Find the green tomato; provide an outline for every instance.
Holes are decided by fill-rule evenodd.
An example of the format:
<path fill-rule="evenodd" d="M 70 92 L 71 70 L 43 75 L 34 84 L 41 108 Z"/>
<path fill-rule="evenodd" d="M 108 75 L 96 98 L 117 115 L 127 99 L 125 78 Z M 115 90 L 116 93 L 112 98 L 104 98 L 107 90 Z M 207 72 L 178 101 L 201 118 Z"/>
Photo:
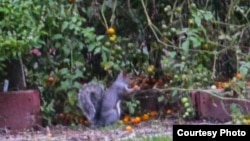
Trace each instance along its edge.
<path fill-rule="evenodd" d="M 214 84 L 213 86 L 212 84 L 211 89 L 216 90 L 216 86 Z"/>
<path fill-rule="evenodd" d="M 183 104 L 184 103 L 188 102 L 188 98 L 187 97 L 183 97 L 181 100 Z"/>
<path fill-rule="evenodd" d="M 185 112 L 184 115 L 185 117 L 189 117 L 190 116 L 189 112 Z"/>
<path fill-rule="evenodd" d="M 190 106 L 189 102 L 185 102 L 184 105 L 185 108 L 191 107 Z"/>
<path fill-rule="evenodd" d="M 193 110 L 192 108 L 187 108 L 187 110 L 186 111 L 190 113 L 194 111 Z"/>

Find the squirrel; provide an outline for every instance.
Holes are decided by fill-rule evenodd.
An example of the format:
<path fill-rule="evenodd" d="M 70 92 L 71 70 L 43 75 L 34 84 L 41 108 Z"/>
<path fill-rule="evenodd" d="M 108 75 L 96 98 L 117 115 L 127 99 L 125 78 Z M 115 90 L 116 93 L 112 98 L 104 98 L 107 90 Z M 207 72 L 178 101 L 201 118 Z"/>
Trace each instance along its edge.
<path fill-rule="evenodd" d="M 121 111 L 120 106 L 120 102 L 123 96 L 132 92 L 139 89 L 138 86 L 136 89 L 132 88 L 129 88 L 129 85 L 130 79 L 128 75 L 125 71 L 121 71 L 114 82 L 113 83 L 109 88 L 104 88 L 104 86 L 100 84 L 95 82 L 91 82 L 84 84 L 78 93 L 78 99 L 79 105 L 83 113 L 86 117 L 92 127 L 96 127 L 107 126 L 115 123 L 120 119 Z"/>

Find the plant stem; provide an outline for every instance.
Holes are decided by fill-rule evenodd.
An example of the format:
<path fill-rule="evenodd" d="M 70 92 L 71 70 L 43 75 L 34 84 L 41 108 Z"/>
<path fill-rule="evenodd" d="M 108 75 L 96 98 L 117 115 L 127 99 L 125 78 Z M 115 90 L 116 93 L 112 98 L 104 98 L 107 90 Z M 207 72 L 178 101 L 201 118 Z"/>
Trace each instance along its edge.
<path fill-rule="evenodd" d="M 19 57 L 19 60 L 21 68 L 22 82 L 24 87 L 26 88 L 26 82 L 25 75 L 23 62 L 21 57 Z"/>

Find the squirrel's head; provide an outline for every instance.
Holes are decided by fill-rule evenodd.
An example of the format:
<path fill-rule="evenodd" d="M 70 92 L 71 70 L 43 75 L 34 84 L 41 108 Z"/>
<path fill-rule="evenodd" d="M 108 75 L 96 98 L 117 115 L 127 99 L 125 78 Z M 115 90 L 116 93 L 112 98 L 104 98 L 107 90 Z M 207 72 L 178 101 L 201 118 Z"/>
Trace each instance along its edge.
<path fill-rule="evenodd" d="M 122 70 L 121 69 L 120 73 L 123 77 L 127 77 L 128 73 L 126 71 Z"/>
<path fill-rule="evenodd" d="M 121 70 L 116 80 L 121 81 L 127 83 L 129 83 L 131 80 L 130 76 L 126 71 L 122 70 L 122 72 Z"/>

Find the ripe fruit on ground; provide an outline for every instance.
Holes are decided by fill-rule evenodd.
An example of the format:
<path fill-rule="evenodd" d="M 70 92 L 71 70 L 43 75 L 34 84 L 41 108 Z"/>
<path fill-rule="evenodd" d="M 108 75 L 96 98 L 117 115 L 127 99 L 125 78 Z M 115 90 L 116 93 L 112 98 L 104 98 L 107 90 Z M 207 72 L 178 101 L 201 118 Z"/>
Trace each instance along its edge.
<path fill-rule="evenodd" d="M 128 122 L 129 124 L 130 118 L 127 114 L 125 117 L 124 115 L 123 122 L 127 124 Z"/>
<path fill-rule="evenodd" d="M 247 124 L 250 125 L 250 119 L 247 119 Z"/>
<path fill-rule="evenodd" d="M 147 114 L 142 114 L 144 115 L 140 118 L 144 121 L 150 120 L 149 119 L 149 115 Z"/>
<path fill-rule="evenodd" d="M 128 125 L 127 127 L 126 125 L 126 131 L 131 132 L 133 131 L 133 128 L 132 127 Z"/>
<path fill-rule="evenodd" d="M 107 34 L 111 36 L 115 34 L 115 29 L 112 27 L 111 27 L 107 29 Z"/>
<path fill-rule="evenodd" d="M 140 117 L 136 117 L 135 120 L 137 124 L 141 122 L 141 118 Z"/>
<path fill-rule="evenodd" d="M 150 113 L 151 117 L 153 117 L 157 116 L 157 112 L 155 111 L 151 111 Z"/>
<path fill-rule="evenodd" d="M 141 118 L 139 117 L 134 117 L 136 118 L 131 118 L 131 123 L 133 124 L 137 124 L 141 122 Z"/>
<path fill-rule="evenodd" d="M 48 132 L 47 135 L 47 137 L 51 138 L 52 137 L 52 133 Z"/>

